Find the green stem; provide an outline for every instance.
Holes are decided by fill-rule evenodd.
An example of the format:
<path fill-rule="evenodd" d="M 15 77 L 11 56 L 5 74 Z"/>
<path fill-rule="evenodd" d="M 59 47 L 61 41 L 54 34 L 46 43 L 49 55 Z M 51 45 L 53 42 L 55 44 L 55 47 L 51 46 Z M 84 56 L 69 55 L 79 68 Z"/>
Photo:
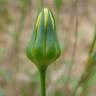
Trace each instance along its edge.
<path fill-rule="evenodd" d="M 96 40 L 96 28 L 95 31 L 94 38 L 89 52 L 89 55 L 93 52 Z M 95 27 L 96 27 L 96 26 L 95 25 Z"/>
<path fill-rule="evenodd" d="M 90 96 L 89 93 L 89 89 L 88 82 L 85 82 L 82 86 L 82 91 L 80 95 L 81 96 Z"/>
<path fill-rule="evenodd" d="M 80 86 L 80 82 L 78 82 L 78 83 L 73 91 L 72 96 L 76 96 L 77 90 L 78 90 Z"/>
<path fill-rule="evenodd" d="M 80 90 L 82 90 L 80 94 L 80 96 L 90 96 L 87 94 L 88 92 L 89 87 L 87 86 L 88 84 L 88 82 L 82 82 L 81 84 L 80 80 L 81 82 L 81 78 L 74 90 L 72 96 L 77 96 L 77 95 L 79 88 L 83 88 Z"/>
<path fill-rule="evenodd" d="M 41 86 L 41 96 L 46 96 L 46 69 L 42 70 L 41 68 L 40 72 L 40 76 Z"/>
<path fill-rule="evenodd" d="M 73 92 L 72 96 L 76 96 L 76 91 L 77 93 L 78 89 L 80 86 L 83 87 L 82 84 L 86 83 L 86 85 L 89 79 L 87 78 L 90 78 L 90 75 L 92 71 L 92 69 L 94 66 L 95 65 L 90 63 L 92 62 L 89 62 L 90 60 L 91 55 L 93 52 L 95 46 L 96 40 L 96 28 L 95 31 L 92 43 L 91 48 L 90 48 L 88 57 L 86 65 L 87 65 L 84 72 L 81 77 L 78 83 Z"/>

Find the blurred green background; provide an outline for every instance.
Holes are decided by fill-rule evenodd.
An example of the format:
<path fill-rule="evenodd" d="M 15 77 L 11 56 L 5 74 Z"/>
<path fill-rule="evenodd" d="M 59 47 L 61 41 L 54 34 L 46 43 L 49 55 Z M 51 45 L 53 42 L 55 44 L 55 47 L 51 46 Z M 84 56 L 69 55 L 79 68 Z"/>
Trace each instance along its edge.
<path fill-rule="evenodd" d="M 39 87 L 40 89 L 39 73 L 35 65 L 31 63 L 29 59 L 26 57 L 26 53 L 25 52 L 27 44 L 31 37 L 33 28 L 33 25 L 38 12 L 41 7 L 47 7 L 51 9 L 55 17 L 57 26 L 57 32 L 62 52 L 60 58 L 50 66 L 49 67 L 47 71 L 47 77 L 46 81 L 47 87 L 47 96 L 72 96 L 69 94 L 71 94 L 78 81 L 78 80 L 82 73 L 85 67 L 85 63 L 88 53 L 89 48 L 91 43 L 95 28 L 94 27 L 96 23 L 96 0 L 78 0 L 76 1 L 78 6 L 74 6 L 74 0 L 0 0 L 0 96 L 39 96 L 40 92 Z M 89 92 L 91 94 L 88 96 L 96 96 L 96 75 L 94 75 L 94 77 L 92 77 L 88 84 L 89 88 L 88 94 Z M 72 54 L 74 47 L 75 37 L 76 25 L 76 21 L 78 24 L 78 30 L 77 28 L 78 33 L 77 48 L 75 49 L 76 53 L 74 57 L 74 61 L 71 65 L 73 56 Z M 70 70 L 71 67 L 71 72 Z M 77 95 L 80 96 L 82 95 Z"/>

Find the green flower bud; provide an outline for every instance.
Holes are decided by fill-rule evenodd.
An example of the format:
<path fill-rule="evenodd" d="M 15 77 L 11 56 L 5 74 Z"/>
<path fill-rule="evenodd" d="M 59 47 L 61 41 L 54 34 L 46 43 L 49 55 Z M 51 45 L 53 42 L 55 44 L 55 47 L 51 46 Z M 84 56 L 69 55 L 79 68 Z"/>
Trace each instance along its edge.
<path fill-rule="evenodd" d="M 41 11 L 37 17 L 33 32 L 32 37 L 28 45 L 27 50 L 27 55 L 30 60 L 38 66 L 36 67 L 46 67 L 54 61 L 60 56 L 60 49 L 56 33 L 56 29 L 55 22 L 52 12 L 47 8 L 42 9 Z"/>

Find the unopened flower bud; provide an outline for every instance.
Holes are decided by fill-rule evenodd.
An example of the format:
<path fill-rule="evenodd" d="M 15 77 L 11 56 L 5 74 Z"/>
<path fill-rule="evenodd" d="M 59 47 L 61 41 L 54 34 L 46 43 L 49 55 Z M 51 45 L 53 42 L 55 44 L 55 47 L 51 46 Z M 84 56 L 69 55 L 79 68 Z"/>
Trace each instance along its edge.
<path fill-rule="evenodd" d="M 37 15 L 36 23 L 35 23 L 32 37 L 28 45 L 27 50 L 27 55 L 29 59 L 39 67 L 46 67 L 57 59 L 60 55 L 60 49 L 56 33 L 56 29 L 55 22 L 52 12 L 47 8 L 43 8 L 45 9 L 42 9 L 38 16 Z"/>

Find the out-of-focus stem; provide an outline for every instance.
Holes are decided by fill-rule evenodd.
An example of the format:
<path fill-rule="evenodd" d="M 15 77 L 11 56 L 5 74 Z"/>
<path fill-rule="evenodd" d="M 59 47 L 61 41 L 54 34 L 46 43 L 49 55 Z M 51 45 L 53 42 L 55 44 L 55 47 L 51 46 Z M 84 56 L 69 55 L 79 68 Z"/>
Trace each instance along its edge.
<path fill-rule="evenodd" d="M 89 55 L 91 55 L 94 49 L 96 41 L 96 28 L 95 31 L 94 38 L 89 52 Z M 95 25 L 95 27 L 96 27 L 96 26 Z"/>
<path fill-rule="evenodd" d="M 89 53 L 87 62 L 86 69 L 84 73 L 86 77 L 85 76 L 85 81 L 82 87 L 83 87 L 83 91 L 82 94 L 85 94 L 81 96 L 90 96 L 88 93 L 87 95 L 89 87 L 86 85 L 88 85 L 88 81 L 90 81 L 86 78 L 90 78 L 91 73 L 94 66 L 94 64 L 90 63 L 89 64 L 91 55 L 93 52 L 96 41 L 96 29 L 95 32 L 93 40 Z M 87 74 L 86 76 L 86 72 L 88 72 Z M 83 77 L 82 76 L 82 78 L 83 78 Z"/>
<path fill-rule="evenodd" d="M 89 89 L 88 82 L 85 82 L 82 86 L 82 91 L 80 95 L 81 96 L 90 96 L 89 91 Z"/>
<path fill-rule="evenodd" d="M 73 6 L 74 4 L 73 8 L 74 7 L 73 9 L 75 10 L 75 26 L 74 35 L 75 41 L 73 46 L 72 57 L 71 62 L 69 66 L 68 71 L 67 84 L 66 82 L 67 86 L 67 88 L 71 78 L 72 69 L 75 59 L 76 52 L 77 48 L 78 38 L 78 25 L 79 27 L 78 23 L 79 25 L 78 18 L 78 5 L 77 7 L 78 3 L 78 0 L 74 1 L 76 2 L 72 2 L 74 3 Z M 72 17 L 73 17 L 73 16 L 72 15 Z"/>
<path fill-rule="evenodd" d="M 73 92 L 72 96 L 76 96 L 76 92 L 77 92 L 79 87 L 83 87 L 83 86 L 86 87 L 84 85 L 82 86 L 82 84 L 86 83 L 86 85 L 88 81 L 89 81 L 92 70 L 94 66 L 94 63 L 93 65 L 91 61 L 90 63 L 90 59 L 92 54 L 93 53 L 96 41 L 96 29 L 95 27 L 95 31 L 92 43 L 91 47 L 89 51 L 88 59 L 87 59 L 85 71 L 83 73 L 78 83 Z"/>
<path fill-rule="evenodd" d="M 16 51 L 15 57 L 16 61 L 15 59 L 15 63 L 17 66 L 17 70 L 18 68 L 19 63 L 18 65 L 19 62 L 19 55 L 18 57 L 19 53 L 19 47 L 20 43 L 19 45 L 20 41 L 20 38 L 22 31 L 24 27 L 25 18 L 27 14 L 28 2 L 28 0 L 24 0 L 23 2 L 22 0 L 23 4 L 21 10 L 21 15 L 18 28 L 16 31 L 15 35 L 14 36 L 14 41 L 16 45 L 15 46 L 15 53 Z M 17 55 L 16 56 L 16 54 L 17 54 Z"/>

